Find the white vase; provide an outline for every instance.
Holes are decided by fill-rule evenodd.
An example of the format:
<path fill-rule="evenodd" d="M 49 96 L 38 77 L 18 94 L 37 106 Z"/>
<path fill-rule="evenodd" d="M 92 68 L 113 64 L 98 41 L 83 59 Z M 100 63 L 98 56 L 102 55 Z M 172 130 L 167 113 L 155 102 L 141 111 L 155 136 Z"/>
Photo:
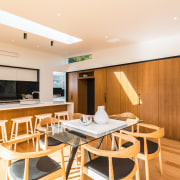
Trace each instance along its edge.
<path fill-rule="evenodd" d="M 98 106 L 98 108 L 97 112 L 96 112 L 94 117 L 94 121 L 99 124 L 103 124 L 107 123 L 108 119 L 109 119 L 108 115 L 105 110 L 104 107 L 105 106 Z"/>

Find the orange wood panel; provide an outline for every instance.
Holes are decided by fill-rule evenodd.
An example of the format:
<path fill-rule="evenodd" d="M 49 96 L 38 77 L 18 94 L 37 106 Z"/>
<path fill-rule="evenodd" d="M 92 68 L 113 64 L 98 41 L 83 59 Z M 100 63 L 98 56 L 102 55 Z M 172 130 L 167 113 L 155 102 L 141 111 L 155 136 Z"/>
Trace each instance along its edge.
<path fill-rule="evenodd" d="M 67 109 L 67 105 L 56 105 L 52 106 L 37 107 L 31 108 L 18 109 L 10 110 L 1 110 L 0 113 L 0 120 L 8 120 L 8 122 L 6 124 L 7 132 L 8 136 L 8 140 L 9 139 L 11 131 L 12 126 L 12 122 L 11 119 L 14 118 L 29 116 L 33 116 L 32 121 L 33 128 L 34 126 L 35 118 L 34 115 L 49 113 L 52 113 L 62 111 L 66 111 Z M 19 134 L 26 133 L 26 128 L 25 123 L 19 125 Z M 0 139 L 1 137 L 1 132 L 0 134 Z M 54 117 L 54 114 L 53 115 Z"/>
<path fill-rule="evenodd" d="M 108 114 L 110 115 L 115 114 L 119 114 L 120 112 L 120 81 L 119 83 L 120 77 L 120 66 L 115 66 L 117 67 L 113 67 L 107 68 L 107 90 L 106 95 L 107 93 L 107 98 L 106 109 Z"/>
<path fill-rule="evenodd" d="M 180 140 L 180 134 L 179 130 L 180 126 L 180 98 L 180 58 L 175 58 L 173 59 L 163 60 L 159 61 L 159 114 L 160 126 L 164 127 L 165 129 L 165 136 L 173 139 Z"/>
<path fill-rule="evenodd" d="M 156 124 L 154 125 L 159 125 L 158 118 L 159 111 L 158 110 L 158 65 L 159 61 L 154 61 L 150 62 L 140 63 L 138 65 L 138 92 L 142 103 L 139 107 L 139 118 L 143 120 L 144 120 L 145 123 Z"/>
<path fill-rule="evenodd" d="M 138 73 L 137 64 L 128 64 L 130 65 L 125 65 L 121 66 L 120 71 L 121 72 L 120 79 L 121 83 L 120 94 L 120 100 L 121 98 L 120 105 L 120 113 L 126 112 L 130 112 L 138 116 L 138 107 L 139 105 L 137 104 L 138 98 L 134 97 L 134 94 L 130 91 L 132 91 L 132 88 L 137 96 L 138 92 Z M 127 86 L 131 88 L 128 90 L 126 87 L 124 90 L 123 86 Z M 134 104 L 132 103 L 132 99 L 134 100 L 135 98 L 136 103 Z M 131 96 L 130 98 L 127 96 Z M 132 94 L 133 96 L 130 95 Z M 127 89 L 128 91 L 126 91 Z"/>
<path fill-rule="evenodd" d="M 85 79 L 81 79 L 83 80 L 78 80 L 78 112 L 80 113 L 87 114 L 87 80 Z"/>
<path fill-rule="evenodd" d="M 74 102 L 74 112 L 77 113 L 78 111 L 78 73 L 76 72 L 72 72 L 74 73 L 68 73 L 68 101 L 70 102 Z"/>
<path fill-rule="evenodd" d="M 104 68 L 102 69 L 98 69 L 94 71 L 95 81 L 95 113 L 97 110 L 97 106 L 106 106 L 106 69 Z"/>

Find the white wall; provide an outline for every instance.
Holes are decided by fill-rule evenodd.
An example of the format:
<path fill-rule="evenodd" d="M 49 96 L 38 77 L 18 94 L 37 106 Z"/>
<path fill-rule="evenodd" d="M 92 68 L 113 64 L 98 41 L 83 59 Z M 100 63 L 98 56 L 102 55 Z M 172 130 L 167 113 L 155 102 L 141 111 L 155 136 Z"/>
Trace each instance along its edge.
<path fill-rule="evenodd" d="M 100 67 L 109 66 L 120 64 L 132 63 L 133 62 L 143 61 L 161 58 L 180 55 L 180 36 L 175 36 L 173 37 L 169 37 L 162 39 L 158 39 L 146 42 L 124 46 L 122 46 L 110 49 L 103 50 L 95 52 L 92 52 L 93 59 L 85 61 L 70 64 L 62 66 L 60 70 L 71 71 L 75 71 Z M 73 55 L 78 57 L 78 54 Z"/>
<path fill-rule="evenodd" d="M 22 47 L 18 47 L 13 45 L 2 43 L 0 45 L 0 65 L 18 66 L 19 67 L 33 68 L 40 69 L 40 97 L 41 101 L 52 101 L 53 99 L 53 71 L 58 71 L 58 67 L 62 66 L 65 62 L 64 58 L 56 55 L 42 52 L 34 50 L 26 49 Z M 1 51 L 2 50 L 11 52 L 15 52 L 18 56 L 14 57 L 5 56 L 9 54 Z M 11 55 L 15 55 L 10 53 L 9 53 Z"/>

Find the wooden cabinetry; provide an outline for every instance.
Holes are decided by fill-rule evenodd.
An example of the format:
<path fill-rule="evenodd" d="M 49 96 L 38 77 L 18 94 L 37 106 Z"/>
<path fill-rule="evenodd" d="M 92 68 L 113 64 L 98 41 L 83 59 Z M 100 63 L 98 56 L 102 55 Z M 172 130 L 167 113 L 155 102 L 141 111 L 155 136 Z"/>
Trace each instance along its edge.
<path fill-rule="evenodd" d="M 180 130 L 179 132 L 180 124 L 180 58 L 177 58 L 173 59 L 163 60 L 159 61 L 159 116 L 160 126 L 164 127 L 165 129 L 165 136 L 173 139 L 180 140 Z"/>
<path fill-rule="evenodd" d="M 76 72 L 72 72 L 74 73 L 68 73 L 68 101 L 70 102 L 74 102 L 74 111 L 75 113 L 78 112 L 78 73 Z"/>
<path fill-rule="evenodd" d="M 115 66 L 117 67 L 113 67 L 107 68 L 107 80 L 106 97 L 106 110 L 109 115 L 116 114 L 120 113 L 120 66 Z"/>
<path fill-rule="evenodd" d="M 138 107 L 139 103 L 138 90 L 138 73 L 137 64 L 132 64 L 128 65 L 124 65 L 120 67 L 120 82 L 121 86 L 120 99 L 120 113 L 126 112 L 130 112 L 133 113 L 138 116 Z"/>
<path fill-rule="evenodd" d="M 106 106 L 106 70 L 104 67 L 103 69 L 99 69 L 95 70 L 94 74 L 95 80 L 95 113 L 97 110 L 97 106 Z"/>
<path fill-rule="evenodd" d="M 150 62 L 138 63 L 138 92 L 141 102 L 139 106 L 139 111 L 138 115 L 140 119 L 144 120 L 145 123 L 156 124 L 154 125 L 159 125 L 158 120 L 158 76 L 158 65 L 159 61 L 154 61 Z"/>

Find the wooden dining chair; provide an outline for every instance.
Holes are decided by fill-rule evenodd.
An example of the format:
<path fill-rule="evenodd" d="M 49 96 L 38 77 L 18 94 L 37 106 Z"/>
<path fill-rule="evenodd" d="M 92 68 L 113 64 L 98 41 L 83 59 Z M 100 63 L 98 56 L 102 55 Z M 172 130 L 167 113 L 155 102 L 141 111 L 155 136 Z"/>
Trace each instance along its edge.
<path fill-rule="evenodd" d="M 129 180 L 135 176 L 136 176 L 136 180 L 139 180 L 139 171 L 138 158 L 138 154 L 140 151 L 140 145 L 139 141 L 135 138 L 131 136 L 123 134 L 117 133 L 113 133 L 112 136 L 112 149 L 111 151 L 98 149 L 88 144 L 82 146 L 81 148 L 82 152 L 81 163 L 81 180 L 85 180 L 84 175 L 85 174 L 93 179 L 104 180 L 119 180 L 117 179 L 125 180 Z M 94 159 L 86 163 L 85 162 L 85 150 L 89 151 L 90 153 L 95 154 L 97 158 Z M 127 148 L 121 149 L 121 141 L 124 140 L 129 141 L 133 144 L 131 147 Z M 114 151 L 115 145 L 115 138 L 120 140 L 119 141 L 119 151 Z"/>
<path fill-rule="evenodd" d="M 53 180 L 60 177 L 63 177 L 63 180 L 66 180 L 65 168 L 64 163 L 63 154 L 63 150 L 64 144 L 60 145 L 44 151 L 39 151 L 39 143 L 40 133 L 35 133 L 37 134 L 29 135 L 25 135 L 17 138 L 8 142 L 0 144 L 0 155 L 3 159 L 8 160 L 8 164 L 7 179 L 14 180 L 31 180 L 35 179 L 44 180 Z M 36 138 L 36 152 L 16 152 L 12 150 L 12 146 L 17 143 L 21 143 L 28 140 L 34 138 Z M 49 155 L 61 149 L 61 165 L 54 160 L 49 157 Z"/>
<path fill-rule="evenodd" d="M 129 120 L 133 121 L 133 120 L 138 122 L 139 120 L 139 118 L 134 114 L 130 112 L 124 112 L 124 113 L 112 115 L 109 116 L 110 118 L 118 120 L 131 121 Z M 127 131 L 132 131 L 132 132 L 136 131 L 134 127 L 134 125 L 132 125 L 131 128 L 132 129 L 126 128 Z"/>
<path fill-rule="evenodd" d="M 62 121 L 64 120 L 55 119 L 57 118 L 48 117 L 43 119 L 42 119 L 37 126 L 37 130 L 40 132 L 41 132 L 44 137 L 40 139 L 40 149 L 41 147 L 44 151 L 45 150 L 49 148 L 53 148 L 51 147 L 56 146 L 61 144 L 64 143 L 52 137 L 48 136 L 48 131 L 53 131 L 53 127 L 61 121 Z M 51 125 L 52 126 L 47 126 L 47 125 Z"/>
<path fill-rule="evenodd" d="M 157 126 L 148 124 L 140 123 L 138 124 L 137 125 L 137 131 L 136 133 L 123 130 L 119 131 L 122 133 L 134 136 L 135 137 L 140 141 L 140 153 L 138 154 L 138 158 L 144 160 L 145 160 L 145 166 L 146 176 L 146 180 L 149 180 L 149 160 L 159 156 L 160 171 L 163 176 L 162 158 L 160 138 L 164 136 L 164 128 L 161 128 Z M 149 129 L 153 130 L 153 132 L 147 133 L 140 133 L 140 127 Z M 126 148 L 131 146 L 132 144 L 131 142 L 127 142 L 122 145 L 122 146 Z M 157 142 L 156 142 L 150 139 L 157 139 Z"/>

